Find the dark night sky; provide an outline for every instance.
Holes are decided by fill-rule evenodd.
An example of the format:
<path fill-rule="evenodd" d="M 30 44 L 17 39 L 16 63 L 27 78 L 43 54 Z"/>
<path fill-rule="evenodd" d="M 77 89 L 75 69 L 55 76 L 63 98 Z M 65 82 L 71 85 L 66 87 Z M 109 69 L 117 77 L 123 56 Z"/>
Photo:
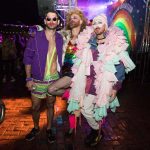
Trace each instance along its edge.
<path fill-rule="evenodd" d="M 38 22 L 38 5 L 36 0 L 2 0 L 4 1 L 0 0 L 3 2 L 0 2 L 0 23 L 7 23 L 18 24 L 16 23 L 21 22 L 21 24 L 34 24 Z"/>

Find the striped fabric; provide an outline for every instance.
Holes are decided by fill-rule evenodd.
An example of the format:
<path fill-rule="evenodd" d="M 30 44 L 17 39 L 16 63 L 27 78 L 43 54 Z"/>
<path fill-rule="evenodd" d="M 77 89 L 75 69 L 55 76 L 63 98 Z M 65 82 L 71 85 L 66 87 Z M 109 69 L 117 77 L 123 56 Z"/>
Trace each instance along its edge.
<path fill-rule="evenodd" d="M 59 78 L 59 74 L 57 74 L 59 73 L 55 74 L 49 77 L 49 80 L 45 81 L 35 80 L 36 79 L 33 80 L 35 84 L 34 88 L 31 92 L 32 95 L 38 98 L 47 98 L 45 97 L 50 96 L 47 91 L 48 90 L 48 86 L 52 83 Z"/>

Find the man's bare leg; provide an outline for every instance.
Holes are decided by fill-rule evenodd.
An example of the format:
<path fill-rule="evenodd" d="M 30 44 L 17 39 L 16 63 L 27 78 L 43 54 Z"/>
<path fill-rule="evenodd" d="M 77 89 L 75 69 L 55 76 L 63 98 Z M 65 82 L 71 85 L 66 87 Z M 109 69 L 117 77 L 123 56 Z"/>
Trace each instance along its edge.
<path fill-rule="evenodd" d="M 39 127 L 39 125 L 40 111 L 41 99 L 38 98 L 32 95 L 31 99 L 32 101 L 32 117 L 34 124 L 34 128 L 38 129 Z"/>
<path fill-rule="evenodd" d="M 63 95 L 63 94 L 67 88 L 69 88 L 71 84 L 71 77 L 65 76 L 61 78 L 56 81 L 50 85 L 48 89 L 48 93 L 52 95 L 59 96 Z"/>
<path fill-rule="evenodd" d="M 46 103 L 47 105 L 47 130 L 51 129 L 54 115 L 54 105 L 56 98 L 55 96 L 48 96 Z"/>

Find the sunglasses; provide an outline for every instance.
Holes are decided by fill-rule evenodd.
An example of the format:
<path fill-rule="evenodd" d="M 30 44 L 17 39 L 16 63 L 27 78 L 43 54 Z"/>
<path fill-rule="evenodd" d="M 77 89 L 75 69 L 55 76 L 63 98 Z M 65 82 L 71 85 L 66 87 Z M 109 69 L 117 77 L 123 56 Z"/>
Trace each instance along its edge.
<path fill-rule="evenodd" d="M 57 21 L 59 19 L 55 17 L 53 18 L 46 18 L 47 21 Z"/>

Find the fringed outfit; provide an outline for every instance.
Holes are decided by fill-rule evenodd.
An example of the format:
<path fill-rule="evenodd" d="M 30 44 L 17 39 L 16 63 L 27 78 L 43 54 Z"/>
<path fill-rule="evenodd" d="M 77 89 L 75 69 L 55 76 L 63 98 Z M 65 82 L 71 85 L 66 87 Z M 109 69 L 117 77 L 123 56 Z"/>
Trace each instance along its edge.
<path fill-rule="evenodd" d="M 106 36 L 105 43 L 97 45 L 96 38 L 93 34 L 93 27 L 88 27 L 81 33 L 80 33 L 76 42 L 78 51 L 77 49 L 75 58 L 73 61 L 74 63 L 72 67 L 72 72 L 74 75 L 72 79 L 72 83 L 70 92 L 68 109 L 69 112 L 73 112 L 76 110 L 81 109 L 82 114 L 84 115 L 88 122 L 90 126 L 94 129 L 98 129 L 99 127 L 98 121 L 100 121 L 107 116 L 107 109 L 111 109 L 114 113 L 119 104 L 117 97 L 112 101 L 110 103 L 110 93 L 112 89 L 119 90 L 121 86 L 121 84 L 125 77 L 125 72 L 127 73 L 135 68 L 134 64 L 130 58 L 127 51 L 126 51 L 128 46 L 127 42 L 122 30 L 117 27 L 113 26 L 108 29 Z"/>

